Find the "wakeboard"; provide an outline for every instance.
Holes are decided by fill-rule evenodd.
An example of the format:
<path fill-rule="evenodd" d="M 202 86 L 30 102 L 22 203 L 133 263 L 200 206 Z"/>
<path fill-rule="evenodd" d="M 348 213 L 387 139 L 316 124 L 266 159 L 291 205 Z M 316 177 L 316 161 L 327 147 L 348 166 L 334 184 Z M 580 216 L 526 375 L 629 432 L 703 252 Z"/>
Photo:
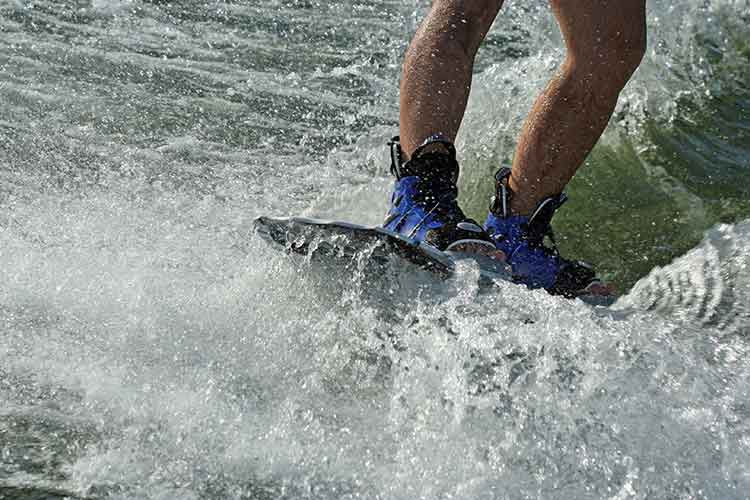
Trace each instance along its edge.
<path fill-rule="evenodd" d="M 394 263 L 405 263 L 430 272 L 440 278 L 447 279 L 455 275 L 461 264 L 467 260 L 475 262 L 479 270 L 479 286 L 485 289 L 496 286 L 500 282 L 514 282 L 510 267 L 501 259 L 472 252 L 440 251 L 433 247 L 380 227 L 365 226 L 349 222 L 325 220 L 301 217 L 278 218 L 262 216 L 253 221 L 255 232 L 272 245 L 290 253 L 305 255 L 313 261 L 323 262 L 337 266 L 347 266 L 356 260 L 364 258 L 370 266 L 388 266 Z M 596 305 L 609 305 L 615 301 L 614 295 L 594 293 L 578 296 L 585 302 Z M 373 268 L 368 272 L 378 272 Z"/>
<path fill-rule="evenodd" d="M 345 263 L 363 255 L 376 264 L 386 265 L 395 258 L 403 260 L 411 264 L 445 278 L 455 274 L 459 260 L 470 259 L 478 263 L 481 279 L 486 285 L 497 279 L 511 281 L 510 267 L 498 259 L 473 253 L 439 251 L 433 247 L 380 227 L 370 227 L 342 221 L 333 221 L 299 217 L 282 218 L 260 217 L 254 221 L 255 231 L 268 242 L 289 252 L 307 255 L 314 258 Z"/>

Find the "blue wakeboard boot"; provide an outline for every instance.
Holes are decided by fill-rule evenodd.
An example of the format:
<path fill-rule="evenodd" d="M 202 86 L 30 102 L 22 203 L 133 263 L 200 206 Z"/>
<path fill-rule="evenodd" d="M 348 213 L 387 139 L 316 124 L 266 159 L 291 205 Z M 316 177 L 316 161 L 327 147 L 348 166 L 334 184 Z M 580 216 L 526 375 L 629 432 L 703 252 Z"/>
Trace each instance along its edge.
<path fill-rule="evenodd" d="M 491 202 L 489 215 L 484 225 L 485 229 L 494 241 L 498 249 L 505 254 L 507 263 L 511 266 L 514 281 L 525 284 L 531 288 L 544 288 L 550 293 L 571 298 L 586 294 L 607 294 L 611 291 L 597 279 L 594 269 L 586 262 L 563 259 L 559 254 L 551 227 L 551 221 L 556 211 L 567 200 L 567 196 L 563 193 L 543 199 L 529 217 L 510 214 L 510 201 L 512 194 L 508 182 L 511 172 L 511 168 L 503 167 L 496 174 L 496 192 Z M 544 242 L 545 238 L 549 239 L 552 246 L 546 246 Z"/>
<path fill-rule="evenodd" d="M 397 136 L 390 142 L 391 152 L 391 171 L 396 178 L 391 200 L 391 206 L 383 223 L 384 228 L 419 242 L 423 242 L 441 251 L 470 251 L 492 255 L 497 254 L 494 242 L 477 222 L 466 217 L 458 204 L 456 183 L 459 175 L 459 169 L 454 145 L 437 134 L 429 138 L 413 153 L 408 161 L 403 162 L 403 155 Z M 438 144 L 443 147 L 429 147 Z"/>

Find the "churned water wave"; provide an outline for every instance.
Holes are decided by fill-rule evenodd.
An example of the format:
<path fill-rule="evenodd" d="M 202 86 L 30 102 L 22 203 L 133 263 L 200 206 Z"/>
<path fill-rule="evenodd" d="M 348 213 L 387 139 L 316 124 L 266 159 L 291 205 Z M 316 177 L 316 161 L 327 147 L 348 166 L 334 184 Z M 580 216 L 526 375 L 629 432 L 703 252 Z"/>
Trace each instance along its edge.
<path fill-rule="evenodd" d="M 399 61 L 428 2 L 275 0 L 228 2 L 113 0 L 10 0 L 0 5 L 0 498 L 17 499 L 528 499 L 742 499 L 750 496 L 750 130 L 750 3 L 746 0 L 653 0 L 648 4 L 649 52 L 622 98 L 607 132 L 569 189 L 571 200 L 555 223 L 564 252 L 595 262 L 622 294 L 612 307 L 595 307 L 504 283 L 489 291 L 478 286 L 478 271 L 467 262 L 448 282 L 404 266 L 389 276 L 369 276 L 358 267 L 322 267 L 281 254 L 253 235 L 252 220 L 259 215 L 307 215 L 377 224 L 384 213 L 390 183 L 385 142 L 397 130 Z M 474 217 L 484 217 L 494 169 L 511 159 L 515 136 L 533 99 L 563 56 L 559 34 L 544 2 L 508 2 L 480 53 L 469 110 L 458 141 L 463 202 Z"/>

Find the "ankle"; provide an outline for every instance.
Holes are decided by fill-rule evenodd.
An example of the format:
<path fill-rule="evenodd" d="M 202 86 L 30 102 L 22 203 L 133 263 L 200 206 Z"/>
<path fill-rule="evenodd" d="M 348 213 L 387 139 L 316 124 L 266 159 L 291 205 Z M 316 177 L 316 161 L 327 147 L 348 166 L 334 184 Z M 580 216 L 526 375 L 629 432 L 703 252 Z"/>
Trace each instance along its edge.
<path fill-rule="evenodd" d="M 423 147 L 420 151 L 420 154 L 433 153 L 444 154 L 449 155 L 451 153 L 447 145 L 441 142 L 433 142 Z"/>
<path fill-rule="evenodd" d="M 426 154 L 446 155 L 455 160 L 456 154 L 455 148 L 451 139 L 441 132 L 437 132 L 424 139 L 418 146 L 409 151 L 409 159 L 415 159 Z"/>
<path fill-rule="evenodd" d="M 530 190 L 525 189 L 516 182 L 515 178 L 511 175 L 508 181 L 508 186 L 513 194 L 510 198 L 510 213 L 514 216 L 522 216 L 526 217 L 530 216 L 540 201 Z"/>

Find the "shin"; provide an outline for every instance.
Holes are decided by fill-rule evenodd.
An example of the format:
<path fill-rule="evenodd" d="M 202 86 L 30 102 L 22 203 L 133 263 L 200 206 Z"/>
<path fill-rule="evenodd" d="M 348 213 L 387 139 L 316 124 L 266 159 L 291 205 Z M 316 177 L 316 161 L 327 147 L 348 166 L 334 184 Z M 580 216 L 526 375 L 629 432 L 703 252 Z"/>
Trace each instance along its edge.
<path fill-rule="evenodd" d="M 431 11 L 418 30 L 406 54 L 401 85 L 400 118 L 401 143 L 408 156 L 426 139 L 433 134 L 440 134 L 449 141 L 454 141 L 463 117 L 470 90 L 474 58 L 480 44 L 493 22 L 504 0 L 434 0 Z"/>
<path fill-rule="evenodd" d="M 639 64 L 645 51 L 645 0 L 550 0 L 566 44 L 567 56 L 558 73 L 536 101 L 519 138 L 510 185 L 515 194 L 511 208 L 516 214 L 528 214 L 541 199 L 561 192 L 599 139 L 614 110 L 619 94 Z"/>

